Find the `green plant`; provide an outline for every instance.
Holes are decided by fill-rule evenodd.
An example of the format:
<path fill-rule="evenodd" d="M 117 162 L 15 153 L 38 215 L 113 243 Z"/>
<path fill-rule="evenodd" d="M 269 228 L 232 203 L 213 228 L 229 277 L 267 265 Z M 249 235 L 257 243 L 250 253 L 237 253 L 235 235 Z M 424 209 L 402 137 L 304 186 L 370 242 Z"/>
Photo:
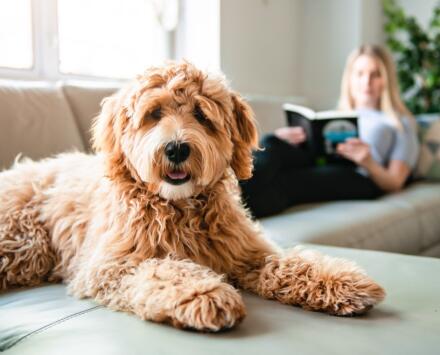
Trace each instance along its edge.
<path fill-rule="evenodd" d="M 440 1 L 434 8 L 432 17 L 427 29 L 423 29 L 413 16 L 408 16 L 395 0 L 381 0 L 386 20 L 384 27 L 386 35 L 386 43 L 394 55 L 396 60 L 398 76 L 403 98 L 407 106 L 414 114 L 440 112 Z"/>

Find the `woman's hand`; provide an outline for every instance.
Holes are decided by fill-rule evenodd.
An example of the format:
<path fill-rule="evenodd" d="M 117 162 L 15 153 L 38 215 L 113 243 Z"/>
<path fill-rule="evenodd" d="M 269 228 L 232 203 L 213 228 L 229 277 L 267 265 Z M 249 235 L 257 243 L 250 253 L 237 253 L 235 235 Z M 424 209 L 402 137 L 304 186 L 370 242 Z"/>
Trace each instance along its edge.
<path fill-rule="evenodd" d="M 344 157 L 354 162 L 358 165 L 366 169 L 372 179 L 383 191 L 392 192 L 399 191 L 404 186 L 405 182 L 412 171 L 405 162 L 397 160 L 390 161 L 387 167 L 384 167 L 379 164 L 372 158 L 369 145 L 356 138 L 347 139 L 346 143 L 342 143 L 337 146 L 337 152 Z"/>
<path fill-rule="evenodd" d="M 307 140 L 306 134 L 303 128 L 299 126 L 294 126 L 296 127 L 283 127 L 278 129 L 274 131 L 275 136 L 291 144 L 296 145 L 302 143 Z"/>
<path fill-rule="evenodd" d="M 357 138 L 351 138 L 342 143 L 338 144 L 337 148 L 337 152 L 342 156 L 352 161 L 358 165 L 362 167 L 368 167 L 366 166 L 372 162 L 372 158 L 369 145 Z"/>

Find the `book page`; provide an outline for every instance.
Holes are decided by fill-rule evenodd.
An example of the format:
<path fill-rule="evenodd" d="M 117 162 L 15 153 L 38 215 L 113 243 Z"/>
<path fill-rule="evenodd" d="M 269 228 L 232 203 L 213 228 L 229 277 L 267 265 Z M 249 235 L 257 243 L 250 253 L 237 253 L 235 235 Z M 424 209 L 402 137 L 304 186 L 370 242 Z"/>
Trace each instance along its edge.
<path fill-rule="evenodd" d="M 297 113 L 305 117 L 310 119 L 314 119 L 315 117 L 315 111 L 314 111 L 311 109 L 304 106 L 297 105 L 288 103 L 284 103 L 286 104 L 283 104 L 283 108 L 285 111 L 289 111 Z"/>
<path fill-rule="evenodd" d="M 345 111 L 332 110 L 328 110 L 324 111 L 316 112 L 315 119 L 325 119 L 344 118 L 357 117 L 358 115 L 353 111 Z"/>

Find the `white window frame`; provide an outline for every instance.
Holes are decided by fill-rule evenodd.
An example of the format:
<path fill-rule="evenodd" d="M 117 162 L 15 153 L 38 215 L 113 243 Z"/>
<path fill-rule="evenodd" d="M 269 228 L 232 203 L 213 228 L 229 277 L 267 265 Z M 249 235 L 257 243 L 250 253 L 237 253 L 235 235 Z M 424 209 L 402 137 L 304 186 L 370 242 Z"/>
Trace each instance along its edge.
<path fill-rule="evenodd" d="M 34 80 L 56 81 L 69 79 L 108 82 L 124 82 L 128 79 L 122 79 L 98 76 L 75 74 L 67 74 L 59 72 L 58 27 L 57 0 L 31 0 L 31 6 L 33 65 L 31 68 L 27 69 L 0 67 L 0 79 L 11 79 Z M 177 29 L 166 32 L 167 44 L 168 58 L 172 59 L 176 58 L 175 42 Z"/>

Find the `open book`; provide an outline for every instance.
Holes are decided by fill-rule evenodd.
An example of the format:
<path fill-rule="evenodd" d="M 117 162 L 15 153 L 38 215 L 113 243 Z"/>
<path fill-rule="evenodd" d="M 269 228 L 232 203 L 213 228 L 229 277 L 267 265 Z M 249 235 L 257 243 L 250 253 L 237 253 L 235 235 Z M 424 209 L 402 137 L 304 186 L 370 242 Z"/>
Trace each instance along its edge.
<path fill-rule="evenodd" d="M 309 108 L 302 106 L 286 103 L 283 106 L 287 119 L 288 126 L 302 126 L 306 133 L 307 140 L 304 144 L 305 148 L 309 150 L 316 161 L 317 165 L 323 165 L 330 163 L 354 164 L 337 154 L 336 150 L 336 146 L 349 138 L 358 137 L 358 130 L 357 115 L 355 112 L 337 111 L 324 111 L 316 112 Z"/>

